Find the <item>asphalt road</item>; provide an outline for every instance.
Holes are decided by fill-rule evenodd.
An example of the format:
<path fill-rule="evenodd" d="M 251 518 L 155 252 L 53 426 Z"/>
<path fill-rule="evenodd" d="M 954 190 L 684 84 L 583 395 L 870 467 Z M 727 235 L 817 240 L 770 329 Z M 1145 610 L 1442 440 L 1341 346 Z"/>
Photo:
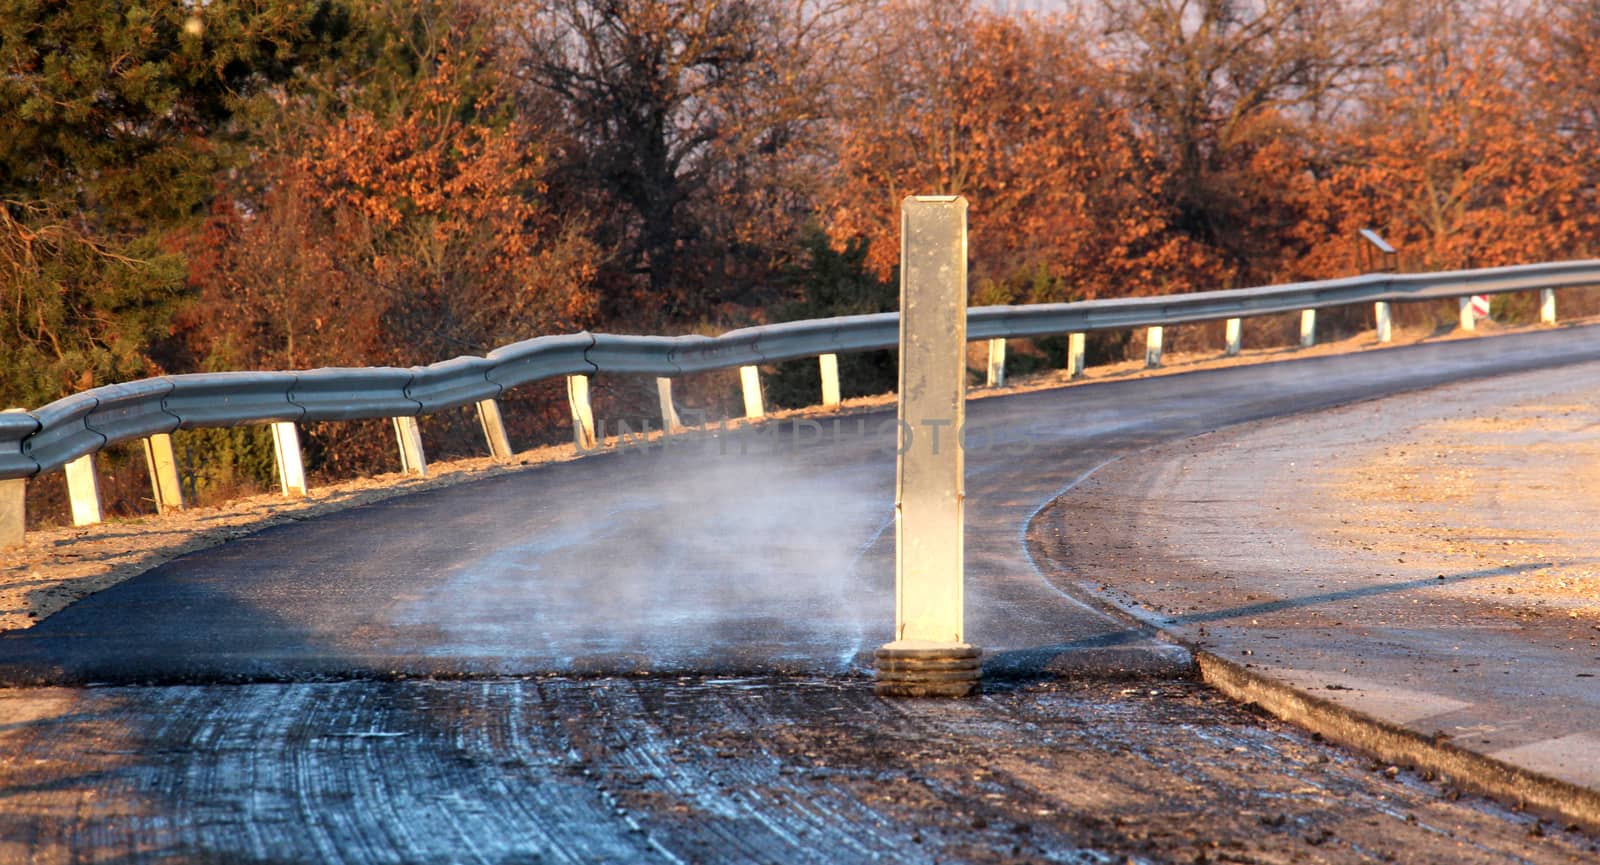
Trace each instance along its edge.
<path fill-rule="evenodd" d="M 811 427 L 776 423 L 776 437 L 699 437 L 699 447 L 603 455 L 392 500 L 265 532 L 173 561 L 0 640 L 0 731 L 8 756 L 0 767 L 0 840 L 0 861 L 508 861 L 801 859 L 802 847 L 829 861 L 866 861 L 944 833 L 925 857 L 1005 861 L 987 817 L 950 809 L 974 796 L 1010 809 L 998 826 L 1026 825 L 1053 840 L 1013 854 L 1043 861 L 1111 861 L 1111 856 L 1190 861 L 1250 847 L 1256 860 L 1361 861 L 1392 841 L 1413 861 L 1567 861 L 1593 852 L 1591 839 L 1563 837 L 1416 781 L 1406 787 L 1432 819 L 1388 803 L 1390 777 L 1334 754 L 1306 764 L 1288 758 L 1320 747 L 1175 683 L 1188 716 L 1104 684 L 1082 686 L 1099 697 L 1048 723 L 1056 673 L 1176 673 L 1185 657 L 1062 593 L 1033 566 L 1026 527 L 1043 506 L 1106 461 L 1207 430 L 1475 377 L 1600 358 L 1595 329 L 1572 328 L 990 398 L 969 405 L 968 638 L 985 649 L 990 679 L 1014 681 L 975 703 L 900 708 L 863 697 L 866 659 L 892 628 L 892 459 L 885 413 Z M 834 765 L 872 778 L 832 814 L 806 794 L 717 771 L 721 759 L 782 772 Z M 762 738 L 702 754 L 716 729 L 696 725 L 730 704 L 750 730 L 809 731 L 794 748 Z M 1102 728 L 1138 758 L 1138 770 L 1097 759 L 1095 744 L 1051 749 L 1049 723 Z M 1241 822 L 1253 778 L 1270 775 L 1316 804 L 1317 813 L 1268 810 Z M 1105 795 L 1018 782 L 989 790 L 974 769 L 1019 760 L 1012 781 L 1048 764 Z M 1351 768 L 1351 794 L 1319 794 L 1313 765 Z M 579 734 L 606 740 L 604 772 L 587 780 Z M 895 755 L 933 743 L 955 779 Z M 881 727 L 882 748 L 862 750 L 830 733 Z M 1155 834 L 1142 821 L 1169 808 L 1190 815 Z M 799 676 L 752 688 L 703 677 Z M 569 677 L 648 673 L 647 682 Z M 702 839 L 697 813 L 728 834 Z M 731 819 L 747 810 L 766 815 L 755 829 Z M 681 716 L 663 717 L 654 702 L 677 700 Z M 1237 784 L 1193 783 L 1214 769 Z M 764 846 L 740 846 L 744 832 L 761 833 Z M 932 810 L 895 805 L 931 796 Z M 1272 742 L 1259 752 L 1228 737 Z M 789 682 L 806 698 L 779 698 Z M 1104 822 L 1121 807 L 1132 822 Z"/>

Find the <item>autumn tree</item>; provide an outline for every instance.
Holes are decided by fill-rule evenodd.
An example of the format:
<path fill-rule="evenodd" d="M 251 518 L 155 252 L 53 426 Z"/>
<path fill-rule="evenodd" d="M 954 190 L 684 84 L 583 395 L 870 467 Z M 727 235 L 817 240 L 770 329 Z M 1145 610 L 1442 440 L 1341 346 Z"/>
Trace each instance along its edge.
<path fill-rule="evenodd" d="M 491 6 L 466 0 L 388 0 L 354 22 L 361 34 L 340 64 L 360 63 L 369 75 L 359 89 L 340 76 L 341 85 L 287 106 L 281 139 L 261 154 L 256 172 L 230 187 L 195 245 L 192 278 L 204 291 L 187 321 L 197 353 L 228 369 L 423 364 L 466 353 L 482 353 L 517 339 L 579 329 L 591 321 L 591 288 L 599 253 L 587 237 L 584 220 L 556 214 L 546 203 L 547 148 L 536 127 L 518 117 Z M 364 466 L 387 458 L 386 444 L 348 440 L 356 432 L 331 427 L 317 432 L 328 458 Z"/>
<path fill-rule="evenodd" d="M 340 14 L 329 3 L 214 2 L 201 5 L 173 0 L 143 3 L 0 1 L 0 289 L 7 299 L 0 307 L 0 401 L 33 405 L 91 385 L 163 371 L 171 367 L 170 319 L 186 298 L 183 258 L 173 246 L 173 235 L 204 215 L 217 173 L 239 165 L 249 154 L 239 121 L 340 31 Z"/>
<path fill-rule="evenodd" d="M 908 194 L 963 194 L 972 202 L 970 240 L 979 302 L 1041 301 L 1180 291 L 1210 286 L 1217 268 L 1201 248 L 1170 231 L 1159 193 L 1166 181 L 1121 107 L 1108 96 L 1105 80 L 1083 48 L 1085 33 L 1070 19 L 1018 20 L 958 4 L 910 2 L 896 5 L 871 38 L 893 47 L 862 72 L 859 88 L 840 112 L 842 135 L 836 185 L 826 207 L 828 229 L 838 244 L 860 237 L 869 243 L 868 264 L 885 277 L 898 260 L 899 201 Z"/>
<path fill-rule="evenodd" d="M 569 203 L 600 217 L 600 241 L 616 253 L 602 308 L 607 316 L 646 324 L 718 317 L 719 303 L 760 303 L 742 295 L 776 271 L 814 205 L 810 193 L 821 165 L 817 134 L 833 111 L 832 86 L 852 61 L 850 31 L 874 0 L 829 0 L 801 3 L 761 0 L 708 3 L 693 0 L 527 0 L 523 36 L 529 47 L 525 78 L 531 99 L 555 99 L 571 137 L 554 174 L 564 189 L 582 193 Z"/>
<path fill-rule="evenodd" d="M 1387 56 L 1388 12 L 1383 4 L 1286 0 L 1103 0 L 1099 19 L 1105 55 L 1115 73 L 1118 98 L 1130 108 L 1154 155 L 1171 178 L 1164 191 L 1174 210 L 1173 225 L 1189 236 L 1219 252 L 1239 283 L 1260 283 L 1277 277 L 1279 264 L 1298 255 L 1293 227 L 1301 217 L 1286 194 L 1302 173 L 1315 168 L 1321 142 L 1320 130 L 1339 112 L 1345 95 L 1371 82 L 1370 70 L 1381 68 Z"/>
<path fill-rule="evenodd" d="M 1474 10 L 1458 4 L 1434 4 L 1399 41 L 1404 49 L 1385 72 L 1381 85 L 1364 92 L 1345 123 L 1331 130 L 1331 169 L 1305 192 L 1309 217 L 1304 228 L 1311 251 L 1300 266 L 1305 275 L 1347 274 L 1353 266 L 1350 242 L 1360 227 L 1375 227 L 1402 250 L 1413 268 L 1434 270 L 1522 263 L 1570 256 L 1591 246 L 1595 228 L 1592 138 L 1579 138 L 1562 129 L 1560 113 L 1536 97 L 1539 71 L 1518 58 L 1519 48 L 1535 29 L 1492 8 Z"/>

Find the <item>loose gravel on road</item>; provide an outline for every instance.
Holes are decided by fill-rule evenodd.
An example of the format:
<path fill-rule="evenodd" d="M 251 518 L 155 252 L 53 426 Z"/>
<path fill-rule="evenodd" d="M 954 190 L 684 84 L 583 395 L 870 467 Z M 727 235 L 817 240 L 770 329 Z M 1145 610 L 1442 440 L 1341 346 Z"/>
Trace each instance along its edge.
<path fill-rule="evenodd" d="M 0 691 L 0 796 L 0 862 L 73 862 L 926 862 L 1561 863 L 1596 860 L 1596 840 L 1339 751 L 1184 681 L 1046 682 L 996 687 L 971 701 L 893 701 L 872 697 L 869 683 L 855 678 L 723 679 L 642 677 L 56 689 Z"/>

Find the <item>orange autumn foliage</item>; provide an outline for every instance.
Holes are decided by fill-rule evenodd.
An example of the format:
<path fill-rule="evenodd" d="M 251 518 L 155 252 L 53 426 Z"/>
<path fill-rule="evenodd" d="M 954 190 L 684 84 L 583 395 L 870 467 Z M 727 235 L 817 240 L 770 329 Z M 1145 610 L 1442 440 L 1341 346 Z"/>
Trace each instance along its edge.
<path fill-rule="evenodd" d="M 1044 301 L 1183 291 L 1212 287 L 1224 274 L 1207 250 L 1170 230 L 1161 201 L 1162 175 L 1121 109 L 1108 96 L 1106 81 L 1081 47 L 1085 35 L 1068 19 L 1021 20 L 944 3 L 898 3 L 889 19 L 905 51 L 885 54 L 861 73 L 860 87 L 841 116 L 842 134 L 836 184 L 822 207 L 826 226 L 837 245 L 859 237 L 869 241 L 868 265 L 885 277 L 898 259 L 899 202 L 911 194 L 962 194 L 970 201 L 970 244 L 978 302 Z"/>
<path fill-rule="evenodd" d="M 1406 270 L 1436 270 L 1527 263 L 1589 254 L 1597 226 L 1595 141 L 1562 133 L 1549 104 L 1541 104 L 1537 89 L 1529 90 L 1528 69 L 1506 50 L 1517 41 L 1507 27 L 1481 20 L 1456 31 L 1434 31 L 1402 42 L 1402 61 L 1386 71 L 1380 83 L 1364 92 L 1356 116 L 1328 136 L 1329 171 L 1298 191 L 1308 214 L 1298 231 L 1311 251 L 1298 264 L 1298 275 L 1309 277 L 1343 275 L 1356 269 L 1353 239 L 1360 228 L 1373 227 L 1400 249 Z"/>

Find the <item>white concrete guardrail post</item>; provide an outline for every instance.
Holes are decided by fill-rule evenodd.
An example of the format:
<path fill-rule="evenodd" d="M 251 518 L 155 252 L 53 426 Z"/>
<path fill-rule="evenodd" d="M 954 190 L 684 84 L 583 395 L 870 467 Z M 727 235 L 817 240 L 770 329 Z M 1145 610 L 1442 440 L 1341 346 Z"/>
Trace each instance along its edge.
<path fill-rule="evenodd" d="M 1315 346 L 1316 309 L 1304 309 L 1301 313 L 1299 342 L 1300 348 L 1309 348 Z"/>
<path fill-rule="evenodd" d="M 1147 340 L 1145 364 L 1146 369 L 1152 369 L 1161 367 L 1163 342 L 1163 326 L 1150 326 L 1147 331 Z"/>
<path fill-rule="evenodd" d="M 1389 343 L 1392 339 L 1392 327 L 1390 303 L 1382 301 L 1374 303 L 1377 337 L 1379 343 Z"/>
<path fill-rule="evenodd" d="M 1006 340 L 1002 338 L 988 340 L 988 361 L 986 378 L 988 387 L 1003 387 L 1005 383 Z"/>
<path fill-rule="evenodd" d="M 23 544 L 26 525 L 26 491 L 27 479 L 22 478 L 0 480 L 0 549 Z"/>
<path fill-rule="evenodd" d="M 580 452 L 595 450 L 599 445 L 595 430 L 595 425 L 590 401 L 588 376 L 583 375 L 570 375 L 566 377 L 569 406 L 572 420 L 575 445 Z"/>
<path fill-rule="evenodd" d="M 1242 346 L 1242 321 L 1238 318 L 1228 318 L 1225 324 L 1225 357 L 1235 357 L 1240 354 Z"/>
<path fill-rule="evenodd" d="M 901 296 L 896 503 L 896 639 L 876 650 L 876 693 L 891 696 L 967 696 L 978 690 L 980 671 L 978 649 L 964 642 L 964 461 L 959 439 L 963 429 L 966 373 L 967 201 L 959 196 L 909 197 L 902 202 Z"/>
<path fill-rule="evenodd" d="M 672 393 L 672 380 L 668 377 L 657 377 L 656 381 L 663 431 L 670 434 L 682 431 L 683 427 L 676 411 Z"/>
<path fill-rule="evenodd" d="M 1067 366 L 1070 378 L 1078 378 L 1085 374 L 1085 334 L 1081 332 L 1068 333 Z"/>
<path fill-rule="evenodd" d="M 1475 331 L 1475 324 L 1476 318 L 1472 310 L 1470 296 L 1463 296 L 1458 298 L 1459 312 L 1458 320 L 1460 329 L 1467 332 L 1471 332 Z"/>
<path fill-rule="evenodd" d="M 270 428 L 274 445 L 275 467 L 282 495 L 289 497 L 304 497 L 307 493 L 307 486 L 296 424 L 288 421 L 271 423 Z"/>
<path fill-rule="evenodd" d="M 427 477 L 427 465 L 417 418 L 412 416 L 399 416 L 391 419 L 395 430 L 400 454 L 402 473 L 423 477 Z"/>
<path fill-rule="evenodd" d="M 142 440 L 146 463 L 158 512 L 163 514 L 184 508 L 175 455 L 170 433 L 158 433 Z"/>
<path fill-rule="evenodd" d="M 505 429 L 502 415 L 496 399 L 485 399 L 475 403 L 476 414 L 492 458 L 502 461 L 511 459 L 514 454 Z"/>
<path fill-rule="evenodd" d="M 764 417 L 764 405 L 758 367 L 751 365 L 739 367 L 745 413 L 747 418 L 756 419 Z"/>
<path fill-rule="evenodd" d="M 92 452 L 66 463 L 65 468 L 73 525 L 83 526 L 101 523 L 103 516 L 93 456 Z"/>
<path fill-rule="evenodd" d="M 1541 293 L 1540 314 L 1540 323 L 1546 325 L 1553 325 L 1557 323 L 1557 317 L 1555 291 L 1551 289 L 1542 289 Z"/>
<path fill-rule="evenodd" d="M 9 478 L 0 480 L 0 549 L 23 544 L 26 530 L 26 502 L 27 478 Z M 7 408 L 4 413 L 26 413 L 24 408 Z"/>
<path fill-rule="evenodd" d="M 837 354 L 831 353 L 819 354 L 819 367 L 821 380 L 822 400 L 822 406 L 838 406 L 841 402 L 840 386 Z"/>

